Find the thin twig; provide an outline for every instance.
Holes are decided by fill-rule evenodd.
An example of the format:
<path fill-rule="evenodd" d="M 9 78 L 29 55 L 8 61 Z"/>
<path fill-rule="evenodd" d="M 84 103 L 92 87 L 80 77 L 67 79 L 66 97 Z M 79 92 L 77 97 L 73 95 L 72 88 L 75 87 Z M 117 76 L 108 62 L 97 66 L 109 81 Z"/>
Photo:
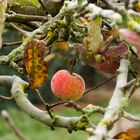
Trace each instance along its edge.
<path fill-rule="evenodd" d="M 22 23 L 26 21 L 47 21 L 50 19 L 46 16 L 42 16 L 30 15 L 19 14 L 15 13 L 11 14 L 5 13 L 6 19 L 5 21 L 8 22 L 17 22 L 15 23 L 19 22 L 17 23 Z"/>
<path fill-rule="evenodd" d="M 112 36 L 109 36 L 105 42 L 103 43 L 103 47 L 100 49 L 99 49 L 98 53 L 104 54 L 107 50 L 109 47 L 111 43 L 114 39 L 116 37 Z"/>
<path fill-rule="evenodd" d="M 22 33 L 24 35 L 28 35 L 30 32 L 24 30 L 15 25 L 16 24 L 10 23 L 10 25 L 18 31 Z"/>
<path fill-rule="evenodd" d="M 20 45 L 22 44 L 22 41 L 18 41 L 16 42 L 12 42 L 4 43 L 3 42 L 2 47 L 14 46 L 17 45 L 15 46 Z"/>
<path fill-rule="evenodd" d="M 136 121 L 140 122 L 140 117 L 137 117 L 133 115 L 126 112 L 123 112 L 123 117 L 128 120 L 132 121 Z"/>
<path fill-rule="evenodd" d="M 45 101 L 41 95 L 38 89 L 34 90 L 36 91 L 38 96 L 42 102 L 45 106 L 47 110 L 48 111 L 53 108 L 57 106 L 64 105 L 64 106 L 74 108 L 74 109 L 83 113 L 83 112 L 80 106 L 76 104 L 72 101 L 63 101 L 57 102 L 53 104 L 49 104 L 45 102 Z M 50 112 L 50 114 L 51 114 L 51 113 Z"/>
<path fill-rule="evenodd" d="M 40 0 L 38 0 L 38 1 L 44 10 L 46 10 L 46 9 L 42 1 Z"/>
<path fill-rule="evenodd" d="M 128 9 L 130 1 L 131 0 L 125 0 L 125 8 Z"/>
<path fill-rule="evenodd" d="M 66 101 L 59 101 L 61 102 L 57 102 L 48 106 L 51 108 L 53 108 L 57 106 L 62 105 L 68 102 Z"/>
<path fill-rule="evenodd" d="M 85 95 L 90 92 L 94 90 L 108 82 L 115 78 L 117 75 L 116 74 L 111 77 L 105 80 L 96 86 L 86 91 L 85 91 L 83 95 Z"/>
<path fill-rule="evenodd" d="M 48 14 L 46 10 L 46 8 L 42 1 L 43 0 L 38 0 L 38 1 L 42 7 L 46 15 Z"/>
<path fill-rule="evenodd" d="M 65 105 L 66 107 L 70 107 L 76 109 L 74 110 L 79 111 L 83 113 L 84 115 L 84 112 L 81 107 L 81 106 L 77 104 L 72 101 L 68 101 L 70 102 L 66 102 Z"/>
<path fill-rule="evenodd" d="M 38 96 L 42 102 L 45 106 L 46 107 L 47 105 L 47 109 L 50 109 L 55 107 L 66 103 L 66 101 L 61 101 L 50 105 L 47 103 L 45 101 L 41 95 L 38 89 L 35 89 L 36 92 Z"/>
<path fill-rule="evenodd" d="M 13 100 L 13 97 L 12 96 L 8 97 L 0 95 L 0 99 L 9 100 Z"/>
<path fill-rule="evenodd" d="M 41 95 L 38 89 L 35 89 L 36 92 L 38 96 L 44 105 L 46 106 L 46 102 L 45 101 Z"/>
<path fill-rule="evenodd" d="M 113 27 L 109 24 L 110 23 L 105 20 L 103 20 L 104 25 L 105 25 L 110 31 Z"/>
<path fill-rule="evenodd" d="M 2 116 L 10 127 L 11 129 L 16 135 L 20 140 L 27 140 L 27 139 L 23 134 L 19 128 L 18 129 L 10 116 L 7 111 L 3 110 L 2 109 L 1 115 L 2 113 Z"/>
<path fill-rule="evenodd" d="M 54 118 L 54 117 L 51 110 L 49 109 L 51 109 L 49 104 L 45 102 L 45 101 L 41 95 L 38 89 L 35 89 L 36 92 L 38 96 L 42 102 L 45 106 L 46 110 L 47 110 L 50 117 L 53 118 Z"/>

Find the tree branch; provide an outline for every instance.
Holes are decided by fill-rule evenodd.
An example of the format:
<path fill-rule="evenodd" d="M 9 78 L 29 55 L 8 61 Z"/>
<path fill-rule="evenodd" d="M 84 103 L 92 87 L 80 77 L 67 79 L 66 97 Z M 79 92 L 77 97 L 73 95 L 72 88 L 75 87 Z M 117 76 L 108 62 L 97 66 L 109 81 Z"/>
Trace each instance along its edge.
<path fill-rule="evenodd" d="M 103 119 L 101 120 L 97 126 L 97 127 L 94 133 L 95 135 L 92 136 L 88 139 L 91 140 L 103 140 L 106 136 L 107 138 L 108 131 L 112 128 L 114 123 L 122 116 L 122 112 L 128 104 L 128 98 L 124 96 L 124 94 L 122 88 L 126 86 L 127 84 L 127 79 L 128 75 L 129 67 L 130 64 L 128 60 L 124 59 L 121 59 L 120 64 L 120 66 L 118 70 L 117 81 L 115 89 L 112 97 L 107 108 L 107 110 L 104 115 Z"/>
<path fill-rule="evenodd" d="M 131 15 L 132 13 L 129 14 L 129 13 L 126 9 L 115 5 L 106 0 L 101 0 L 108 5 L 108 9 L 104 9 L 95 5 L 96 4 L 90 4 L 84 9 L 89 11 L 85 16 L 90 19 L 93 19 L 98 16 L 101 16 L 106 19 L 106 18 L 109 19 L 117 24 L 117 27 L 123 28 L 122 27 L 128 28 L 132 28 L 130 29 L 136 31 L 134 32 L 140 33 L 140 24 L 133 20 L 132 21 Z"/>
<path fill-rule="evenodd" d="M 87 115 L 90 116 L 94 113 L 99 113 L 104 114 L 106 110 L 105 108 L 98 106 L 94 106 L 96 105 L 89 104 L 87 107 L 83 108 L 83 112 Z"/>
<path fill-rule="evenodd" d="M 24 56 L 24 49 L 26 45 L 27 45 L 31 38 L 36 38 L 34 37 L 38 34 L 45 34 L 45 36 L 48 32 L 48 29 L 50 25 L 51 27 L 53 22 L 54 23 L 60 19 L 64 16 L 64 12 L 66 7 L 64 6 L 58 15 L 51 19 L 47 22 L 45 23 L 41 26 L 32 32 L 28 34 L 27 39 L 24 41 L 23 42 L 18 48 L 13 50 L 12 52 L 7 55 L 3 56 L 0 56 L 0 64 L 6 64 L 11 62 L 9 61 L 13 61 L 15 62 L 19 60 L 22 60 Z"/>
<path fill-rule="evenodd" d="M 22 133 L 19 128 L 17 128 L 12 119 L 6 110 L 2 110 L 1 115 L 2 113 L 2 116 L 10 127 L 11 129 L 20 140 L 27 140 L 27 139 Z"/>
<path fill-rule="evenodd" d="M 55 17 L 50 19 L 49 21 L 45 23 L 41 26 L 32 32 L 28 34 L 27 39 L 24 41 L 23 42 L 18 48 L 13 50 L 12 52 L 7 55 L 3 56 L 0 56 L 0 64 L 8 64 L 12 61 L 17 62 L 18 60 L 22 60 L 24 56 L 24 49 L 28 43 L 31 39 L 32 38 L 39 38 L 39 36 L 36 36 L 39 34 L 47 36 L 47 35 L 50 30 L 48 29 L 51 29 L 53 31 L 58 27 L 55 26 L 59 25 L 60 21 L 64 16 L 65 14 L 72 13 L 72 10 L 74 14 L 74 10 L 79 7 L 80 8 L 84 6 L 85 4 L 85 2 L 83 2 L 83 3 L 79 5 L 79 4 L 77 1 L 76 3 L 72 1 L 68 3 L 67 1 L 66 1 L 60 11 Z M 54 36 L 50 36 L 46 39 L 45 37 L 44 41 L 47 47 L 49 45 L 50 41 L 52 41 L 51 43 L 56 40 L 57 36 L 55 39 Z M 55 34 L 57 34 L 60 32 L 52 32 Z M 74 8 L 69 5 L 73 5 L 74 3 Z"/>
<path fill-rule="evenodd" d="M 0 84 L 6 85 L 10 85 L 12 86 L 11 91 L 12 96 L 16 103 L 19 108 L 32 118 L 41 122 L 51 127 L 55 126 L 58 127 L 66 128 L 71 131 L 74 129 L 75 130 L 84 130 L 89 126 L 89 122 L 87 118 L 88 117 L 83 116 L 79 117 L 64 117 L 56 115 L 55 116 L 55 120 L 52 120 L 52 119 L 48 114 L 46 111 L 43 111 L 37 108 L 33 105 L 30 102 L 27 98 L 25 92 L 24 94 L 24 90 L 28 85 L 29 84 L 18 77 L 16 76 L 0 76 Z"/>
<path fill-rule="evenodd" d="M 12 100 L 13 99 L 12 95 L 11 97 L 8 97 L 0 95 L 0 99 L 8 100 Z"/>
<path fill-rule="evenodd" d="M 18 42 L 13 42 L 3 43 L 2 46 L 3 47 L 11 46 L 20 45 L 22 44 L 22 41 L 16 41 Z"/>
<path fill-rule="evenodd" d="M 27 31 L 26 31 L 20 28 L 16 25 L 14 23 L 10 23 L 11 26 L 19 32 L 26 36 L 31 32 Z"/>
<path fill-rule="evenodd" d="M 5 13 L 6 20 L 4 21 L 9 22 L 11 22 L 22 23 L 26 21 L 38 21 L 45 22 L 49 20 L 48 16 L 42 16 L 30 15 L 26 15 L 14 13 L 11 14 Z"/>
<path fill-rule="evenodd" d="M 123 117 L 128 120 L 133 121 L 140 122 L 140 117 L 137 117 L 133 115 L 126 112 L 123 112 Z"/>

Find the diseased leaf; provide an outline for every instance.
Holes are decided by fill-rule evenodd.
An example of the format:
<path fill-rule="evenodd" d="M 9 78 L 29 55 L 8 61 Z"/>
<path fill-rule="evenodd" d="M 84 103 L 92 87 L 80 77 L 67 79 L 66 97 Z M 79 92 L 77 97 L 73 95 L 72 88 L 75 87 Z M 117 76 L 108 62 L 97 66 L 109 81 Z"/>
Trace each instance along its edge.
<path fill-rule="evenodd" d="M 97 54 L 97 50 L 102 46 L 103 41 L 103 37 L 101 31 L 101 26 L 100 28 L 102 21 L 102 19 L 101 18 L 97 18 L 94 20 L 90 21 L 87 25 L 88 29 L 88 33 L 87 38 L 86 36 L 83 40 L 83 45 L 85 46 L 86 50 L 85 56 L 88 58 L 89 57 L 95 54 L 96 52 Z"/>
<path fill-rule="evenodd" d="M 115 136 L 114 138 L 116 139 L 129 140 L 140 140 L 140 129 L 130 128 L 132 129 L 128 129 L 126 132 L 122 132 Z"/>
<path fill-rule="evenodd" d="M 117 46 L 111 46 L 104 52 L 105 56 L 105 60 L 108 61 L 113 61 L 117 60 L 118 61 L 125 56 L 127 56 L 128 52 L 128 48 L 126 44 L 124 43 L 126 42 L 121 41 L 119 42 L 117 42 L 119 43 L 115 45 Z"/>
<path fill-rule="evenodd" d="M 29 80 L 30 87 L 33 89 L 39 88 L 46 79 L 47 77 L 47 71 L 48 73 L 47 65 L 44 60 L 44 55 L 46 48 L 44 43 L 42 43 L 44 42 L 36 39 L 32 39 L 34 40 L 30 40 L 30 41 L 26 47 L 25 50 L 24 58 L 25 66 L 28 76 Z"/>
<path fill-rule="evenodd" d="M 2 34 L 4 26 L 5 17 L 4 13 L 5 15 L 5 11 L 7 6 L 7 1 L 6 0 L 2 0 L 1 2 L 0 0 L 0 49 L 2 45 Z"/>

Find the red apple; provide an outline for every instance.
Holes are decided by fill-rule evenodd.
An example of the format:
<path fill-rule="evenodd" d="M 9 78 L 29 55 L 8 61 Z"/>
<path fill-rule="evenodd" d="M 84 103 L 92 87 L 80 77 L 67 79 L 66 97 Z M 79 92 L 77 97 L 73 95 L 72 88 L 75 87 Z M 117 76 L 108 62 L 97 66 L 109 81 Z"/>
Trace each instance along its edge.
<path fill-rule="evenodd" d="M 85 83 L 82 77 L 79 75 L 75 73 L 70 74 L 67 70 L 58 70 L 60 71 L 56 72 L 52 78 L 51 83 L 51 88 L 55 96 L 57 96 L 57 97 L 62 99 L 63 100 L 76 100 L 80 98 L 83 94 L 85 91 Z"/>

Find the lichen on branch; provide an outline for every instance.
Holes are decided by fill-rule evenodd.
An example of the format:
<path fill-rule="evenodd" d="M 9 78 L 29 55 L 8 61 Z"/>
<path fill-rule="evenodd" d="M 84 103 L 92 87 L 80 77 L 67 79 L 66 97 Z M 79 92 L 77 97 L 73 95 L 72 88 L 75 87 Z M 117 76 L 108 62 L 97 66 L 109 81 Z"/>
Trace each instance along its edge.
<path fill-rule="evenodd" d="M 18 107 L 28 115 L 32 118 L 41 122 L 51 127 L 58 127 L 67 128 L 67 129 L 72 131 L 73 130 L 85 130 L 87 126 L 88 127 L 90 126 L 89 123 L 89 122 L 86 116 L 76 117 L 65 117 L 56 115 L 56 119 L 53 123 L 52 121 L 53 121 L 52 119 L 47 112 L 39 109 L 32 104 L 31 103 L 27 98 L 26 93 L 25 94 L 24 90 L 28 85 L 28 83 L 24 81 L 20 78 L 17 76 L 0 76 L 0 85 L 4 85 L 11 86 L 11 94 Z"/>

